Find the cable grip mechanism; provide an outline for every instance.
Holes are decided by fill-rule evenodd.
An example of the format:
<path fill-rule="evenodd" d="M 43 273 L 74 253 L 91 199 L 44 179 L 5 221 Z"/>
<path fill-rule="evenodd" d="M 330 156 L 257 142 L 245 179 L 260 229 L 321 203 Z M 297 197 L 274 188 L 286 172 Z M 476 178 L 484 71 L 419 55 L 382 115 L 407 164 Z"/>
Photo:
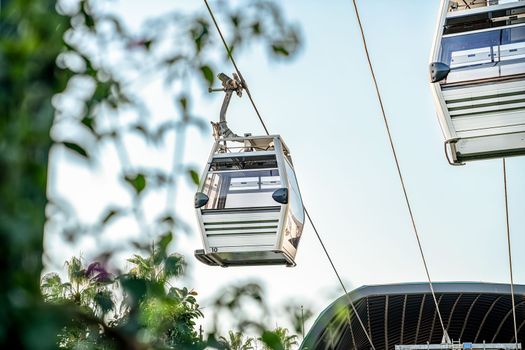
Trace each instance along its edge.
<path fill-rule="evenodd" d="M 242 97 L 242 92 L 245 86 L 239 76 L 235 73 L 233 73 L 233 79 L 223 73 L 219 73 L 217 77 L 222 83 L 222 88 L 209 88 L 209 93 L 216 92 L 226 92 L 223 102 L 220 113 L 220 118 L 218 123 L 211 122 L 213 130 L 213 135 L 216 140 L 223 138 L 227 138 L 240 137 L 231 131 L 227 125 L 226 116 L 227 110 L 233 93 L 235 92 L 237 96 Z"/>

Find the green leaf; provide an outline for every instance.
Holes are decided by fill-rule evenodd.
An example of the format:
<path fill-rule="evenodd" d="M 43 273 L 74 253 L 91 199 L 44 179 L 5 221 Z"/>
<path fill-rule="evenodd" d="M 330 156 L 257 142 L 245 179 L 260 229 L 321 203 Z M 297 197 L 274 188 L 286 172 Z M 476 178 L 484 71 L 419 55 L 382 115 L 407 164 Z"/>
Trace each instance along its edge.
<path fill-rule="evenodd" d="M 144 297 L 147 291 L 147 281 L 142 278 L 129 277 L 125 277 L 121 279 L 122 286 L 126 293 L 130 296 L 133 303 L 138 304 Z"/>
<path fill-rule="evenodd" d="M 262 31 L 261 30 L 261 26 L 260 22 L 254 22 L 256 23 L 252 24 L 252 30 L 255 36 L 260 35 Z"/>
<path fill-rule="evenodd" d="M 168 214 L 166 214 L 158 219 L 159 222 L 164 223 L 171 225 L 174 225 L 175 223 L 175 219 L 172 215 Z"/>
<path fill-rule="evenodd" d="M 85 116 L 81 121 L 83 125 L 85 125 L 92 133 L 96 133 L 95 132 L 94 128 L 95 120 L 93 117 L 89 116 Z"/>
<path fill-rule="evenodd" d="M 104 216 L 102 220 L 101 219 L 102 224 L 106 224 L 113 218 L 117 215 L 121 214 L 121 210 L 117 209 L 110 209 Z"/>
<path fill-rule="evenodd" d="M 142 174 L 138 174 L 134 176 L 126 176 L 125 179 L 130 185 L 132 185 L 135 190 L 138 196 L 145 188 L 146 186 L 146 179 L 144 175 Z"/>
<path fill-rule="evenodd" d="M 158 242 L 159 250 L 162 251 L 164 253 L 166 253 L 167 247 L 172 240 L 173 238 L 173 234 L 170 232 L 169 232 L 162 236 L 161 237 L 159 243 Z"/>
<path fill-rule="evenodd" d="M 153 40 L 149 39 L 148 40 L 144 40 L 143 43 L 142 43 L 144 47 L 148 50 L 150 49 L 153 42 Z"/>
<path fill-rule="evenodd" d="M 166 64 L 171 65 L 177 63 L 177 62 L 186 58 L 185 56 L 179 54 L 169 58 L 164 61 Z"/>
<path fill-rule="evenodd" d="M 114 303 L 112 299 L 111 293 L 108 291 L 102 291 L 98 293 L 94 296 L 94 300 L 99 309 L 101 310 L 103 314 L 105 314 L 112 310 L 114 307 Z"/>
<path fill-rule="evenodd" d="M 132 130 L 133 130 L 139 133 L 140 135 L 146 137 L 144 138 L 149 138 L 150 134 L 146 127 L 143 125 L 139 123 L 132 126 Z"/>
<path fill-rule="evenodd" d="M 181 276 L 184 272 L 185 265 L 184 258 L 181 256 L 177 254 L 173 254 L 166 258 L 164 262 L 164 270 L 165 276 L 169 278 L 172 277 L 176 277 Z"/>
<path fill-rule="evenodd" d="M 179 105 L 180 105 L 182 110 L 185 112 L 187 111 L 188 101 L 186 97 L 184 96 L 183 96 L 179 98 Z"/>
<path fill-rule="evenodd" d="M 206 342 L 206 345 L 212 348 L 223 350 L 221 349 L 230 349 L 225 344 L 221 342 L 216 339 L 215 334 L 212 333 L 211 335 L 210 333 Z"/>
<path fill-rule="evenodd" d="M 91 100 L 92 103 L 97 103 L 101 102 L 105 100 L 110 96 L 112 84 L 114 84 L 110 81 L 106 82 L 102 82 L 98 81 L 97 84 L 96 88 Z"/>
<path fill-rule="evenodd" d="M 78 155 L 82 156 L 84 158 L 89 159 L 90 157 L 86 150 L 82 147 L 75 143 L 69 142 L 62 142 L 63 145 L 67 148 L 73 151 Z"/>
<path fill-rule="evenodd" d="M 230 18 L 231 21 L 234 27 L 239 27 L 240 21 L 239 17 L 235 15 L 232 15 Z"/>
<path fill-rule="evenodd" d="M 159 282 L 155 281 L 147 280 L 146 283 L 147 288 L 147 292 L 152 296 L 161 298 L 165 296 L 166 292 L 163 284 Z"/>
<path fill-rule="evenodd" d="M 214 82 L 215 78 L 213 71 L 208 65 L 204 65 L 200 67 L 201 72 L 204 78 L 208 81 L 210 87 L 211 86 L 212 86 Z"/>
<path fill-rule="evenodd" d="M 60 276 L 56 273 L 47 273 L 42 279 L 41 286 L 44 287 L 50 287 L 58 285 L 61 285 L 62 283 Z"/>
<path fill-rule="evenodd" d="M 65 264 L 67 269 L 69 279 L 71 282 L 80 283 L 84 280 L 86 279 L 85 272 L 83 268 L 82 263 L 80 259 L 76 257 L 72 257 L 68 262 L 67 260 Z"/>
<path fill-rule="evenodd" d="M 284 348 L 281 342 L 280 338 L 276 333 L 268 331 L 265 331 L 262 336 L 261 339 L 267 346 L 274 350 L 284 350 Z"/>
<path fill-rule="evenodd" d="M 189 172 L 191 178 L 194 184 L 198 186 L 200 182 L 199 174 L 194 170 L 192 169 L 190 169 Z"/>
<path fill-rule="evenodd" d="M 85 17 L 85 24 L 89 29 L 93 29 L 95 26 L 95 21 L 93 17 L 86 12 L 82 11 L 85 13 L 84 19 Z"/>
<path fill-rule="evenodd" d="M 272 49 L 275 54 L 283 56 L 288 56 L 290 55 L 289 51 L 282 46 L 273 44 L 275 45 L 272 45 Z"/>

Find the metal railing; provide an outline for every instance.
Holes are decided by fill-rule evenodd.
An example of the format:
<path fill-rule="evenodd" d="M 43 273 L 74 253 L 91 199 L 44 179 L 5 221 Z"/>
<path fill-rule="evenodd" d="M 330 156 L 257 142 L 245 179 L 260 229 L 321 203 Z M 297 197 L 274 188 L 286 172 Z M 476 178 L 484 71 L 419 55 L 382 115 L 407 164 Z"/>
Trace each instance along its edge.
<path fill-rule="evenodd" d="M 525 1 L 523 0 L 456 0 L 451 2 L 450 11 L 458 11 L 471 9 L 489 6 L 493 6 L 497 5 Z"/>
<path fill-rule="evenodd" d="M 396 345 L 394 350 L 457 350 L 470 349 L 477 350 L 475 349 L 486 350 L 521 350 L 522 348 L 521 344 L 517 344 L 513 343 L 512 344 L 502 343 L 468 343 L 455 342 L 448 344 L 433 344 L 407 345 Z"/>

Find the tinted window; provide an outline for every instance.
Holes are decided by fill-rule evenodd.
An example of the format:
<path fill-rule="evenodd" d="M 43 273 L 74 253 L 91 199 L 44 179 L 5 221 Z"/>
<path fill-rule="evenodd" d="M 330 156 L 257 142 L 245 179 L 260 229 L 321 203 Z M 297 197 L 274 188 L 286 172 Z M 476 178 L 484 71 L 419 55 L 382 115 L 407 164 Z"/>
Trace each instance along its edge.
<path fill-rule="evenodd" d="M 511 61 L 525 58 L 525 25 L 519 27 L 494 30 L 478 33 L 452 36 L 443 38 L 440 59 L 440 61 L 449 65 L 451 69 L 486 64 L 497 64 L 504 61 Z"/>
<path fill-rule="evenodd" d="M 302 202 L 298 185 L 295 173 L 289 163 L 285 159 L 285 165 L 289 183 L 290 187 L 289 189 L 289 193 L 291 201 L 291 210 L 295 218 L 302 223 L 304 222 L 304 212 Z"/>
<path fill-rule="evenodd" d="M 273 200 L 272 193 L 277 189 L 281 187 L 281 180 L 277 169 L 271 169 L 267 170 L 237 171 L 221 171 L 208 174 L 203 191 L 209 197 L 209 201 L 203 209 L 227 209 L 256 207 L 275 206 L 280 205 Z"/>
<path fill-rule="evenodd" d="M 500 30 L 487 32 L 454 36 L 452 37 L 445 37 L 442 41 L 441 62 L 445 63 L 452 68 L 477 64 L 489 63 L 493 61 L 493 57 L 494 51 L 493 47 L 498 45 L 500 41 Z"/>
<path fill-rule="evenodd" d="M 525 40 L 525 26 L 521 26 L 521 27 L 512 28 L 503 30 L 502 40 L 502 44 L 509 44 L 519 42 L 524 42 Z"/>

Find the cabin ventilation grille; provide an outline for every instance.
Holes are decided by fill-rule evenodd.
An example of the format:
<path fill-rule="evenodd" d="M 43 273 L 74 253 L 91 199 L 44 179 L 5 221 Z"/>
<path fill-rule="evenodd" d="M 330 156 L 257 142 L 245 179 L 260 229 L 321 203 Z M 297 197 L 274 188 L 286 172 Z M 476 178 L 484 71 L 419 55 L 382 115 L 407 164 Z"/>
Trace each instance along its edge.
<path fill-rule="evenodd" d="M 279 227 L 280 209 L 278 206 L 277 210 L 261 212 L 245 213 L 237 213 L 239 212 L 226 213 L 222 212 L 219 216 L 212 213 L 203 213 L 203 219 L 204 231 L 207 237 L 209 246 L 216 249 L 234 251 L 238 248 L 257 247 L 265 247 L 269 249 L 275 246 Z"/>
<path fill-rule="evenodd" d="M 479 85 L 467 87 L 443 87 L 443 95 L 451 119 L 459 138 L 466 138 L 513 133 L 525 131 L 525 81 L 512 81 L 486 85 Z"/>

